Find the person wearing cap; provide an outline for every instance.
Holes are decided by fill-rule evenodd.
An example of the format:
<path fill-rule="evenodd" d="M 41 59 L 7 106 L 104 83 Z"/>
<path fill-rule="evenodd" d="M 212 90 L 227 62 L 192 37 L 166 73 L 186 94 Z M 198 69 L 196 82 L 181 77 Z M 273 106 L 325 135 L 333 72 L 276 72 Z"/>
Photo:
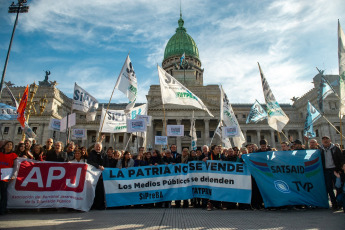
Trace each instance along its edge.
<path fill-rule="evenodd" d="M 302 142 L 300 140 L 296 139 L 293 143 L 294 146 L 294 150 L 304 150 L 304 148 L 302 146 Z"/>
<path fill-rule="evenodd" d="M 338 209 L 338 205 L 336 199 L 333 189 L 334 189 L 334 185 L 336 181 L 336 177 L 333 172 L 337 172 L 341 171 L 341 163 L 344 162 L 344 157 L 340 149 L 333 144 L 328 136 L 323 136 L 322 139 L 322 145 L 320 146 L 321 150 L 321 157 L 324 170 L 324 175 L 326 187 L 327 192 L 331 200 L 333 209 Z"/>

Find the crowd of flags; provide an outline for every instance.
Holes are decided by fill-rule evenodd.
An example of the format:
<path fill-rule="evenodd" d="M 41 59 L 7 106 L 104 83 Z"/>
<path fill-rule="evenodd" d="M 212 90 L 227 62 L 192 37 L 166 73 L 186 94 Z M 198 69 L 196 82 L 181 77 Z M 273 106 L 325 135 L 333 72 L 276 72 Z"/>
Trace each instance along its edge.
<path fill-rule="evenodd" d="M 345 36 L 338 20 L 338 47 L 339 69 L 339 95 L 323 75 L 323 71 L 318 69 L 320 76 L 320 81 L 317 100 L 318 110 L 308 101 L 304 132 L 304 136 L 311 138 L 316 136 L 312 126 L 320 117 L 324 117 L 324 101 L 326 97 L 333 93 L 339 98 L 340 103 L 339 116 L 341 120 L 345 113 Z M 259 71 L 261 79 L 265 103 L 264 108 L 256 99 L 252 106 L 246 121 L 246 123 L 257 123 L 267 119 L 268 125 L 273 129 L 280 133 L 289 121 L 288 117 L 277 102 L 258 62 Z M 206 112 L 205 116 L 213 116 L 201 99 L 157 64 L 158 75 L 160 83 L 162 104 L 164 109 L 164 104 L 172 104 L 191 107 L 203 110 Z M 227 147 L 231 146 L 230 137 L 236 146 L 241 146 L 246 141 L 228 98 L 221 85 L 220 88 L 220 121 L 215 132 L 220 138 L 223 144 Z M 137 98 L 138 87 L 137 84 L 137 78 L 131 61 L 128 54 L 117 80 L 113 92 L 116 89 L 122 92 L 127 97 L 129 101 L 124 112 L 128 113 L 134 108 Z M 88 121 L 95 120 L 98 101 L 82 88 L 75 83 L 74 91 L 80 93 L 83 100 L 79 97 L 73 99 L 72 111 L 77 110 L 86 113 Z M 19 105 L 8 87 L 8 91 L 17 109 L 17 119 L 24 130 L 29 128 L 25 118 L 25 112 L 29 95 L 29 90 L 27 85 Z M 190 134 L 191 138 L 191 148 L 196 149 L 197 137 L 196 133 L 194 111 L 193 112 L 191 122 Z M 233 135 L 226 134 L 226 127 L 231 128 Z M 185 60 L 185 52 L 180 59 L 180 67 Z M 107 111 L 112 97 L 111 95 L 108 106 Z M 211 142 L 212 144 L 213 136 Z"/>

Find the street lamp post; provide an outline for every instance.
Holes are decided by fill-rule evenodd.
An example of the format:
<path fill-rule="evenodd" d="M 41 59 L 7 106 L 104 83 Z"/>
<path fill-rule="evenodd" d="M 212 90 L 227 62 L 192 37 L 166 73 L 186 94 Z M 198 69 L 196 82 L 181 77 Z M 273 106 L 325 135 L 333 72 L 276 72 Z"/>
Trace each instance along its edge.
<path fill-rule="evenodd" d="M 34 98 L 36 94 L 38 89 L 38 85 L 35 84 L 35 81 L 34 83 L 30 85 L 29 90 L 30 95 L 29 96 L 26 108 L 26 113 L 25 111 L 26 117 L 26 121 L 28 125 L 29 123 L 30 114 L 34 115 L 42 115 L 48 102 L 47 98 L 46 100 L 46 95 L 39 100 L 39 106 L 40 110 L 39 114 L 37 114 L 36 107 L 35 109 L 36 102 L 32 100 Z M 26 140 L 25 139 L 25 132 L 23 132 L 22 135 L 22 141 Z"/>
<path fill-rule="evenodd" d="M 19 13 L 27 13 L 29 9 L 29 6 L 26 5 L 27 1 L 28 0 L 18 0 L 18 3 L 16 4 L 15 5 L 13 1 L 9 8 L 8 13 L 16 13 L 16 17 L 13 29 L 9 46 L 6 58 L 4 67 L 0 84 L 0 98 L 1 98 L 4 80 L 6 72 L 9 56 L 12 44 L 15 31 L 18 19 Z"/>

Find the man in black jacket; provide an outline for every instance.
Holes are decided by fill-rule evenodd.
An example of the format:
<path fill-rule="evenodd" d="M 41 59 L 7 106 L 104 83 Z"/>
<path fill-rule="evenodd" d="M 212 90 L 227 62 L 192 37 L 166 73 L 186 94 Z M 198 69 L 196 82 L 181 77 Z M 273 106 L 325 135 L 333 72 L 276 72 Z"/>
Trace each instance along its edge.
<path fill-rule="evenodd" d="M 334 171 L 339 172 L 341 169 L 341 163 L 344 162 L 344 157 L 340 149 L 333 144 L 328 136 L 327 136 L 322 137 L 321 153 L 321 157 L 324 170 L 324 175 L 327 192 L 331 200 L 333 209 L 338 209 L 338 207 L 333 189 L 334 189 L 334 185 L 336 181 L 336 178 L 334 174 Z"/>
<path fill-rule="evenodd" d="M 106 155 L 102 150 L 102 143 L 98 142 L 97 142 L 94 147 L 94 148 L 90 153 L 88 157 L 88 161 L 87 163 L 95 167 L 100 170 L 104 171 L 104 163 L 106 156 Z M 104 192 L 103 179 L 102 174 L 99 178 L 96 188 L 94 201 L 92 207 L 93 209 L 104 210 L 105 208 L 105 201 Z"/>

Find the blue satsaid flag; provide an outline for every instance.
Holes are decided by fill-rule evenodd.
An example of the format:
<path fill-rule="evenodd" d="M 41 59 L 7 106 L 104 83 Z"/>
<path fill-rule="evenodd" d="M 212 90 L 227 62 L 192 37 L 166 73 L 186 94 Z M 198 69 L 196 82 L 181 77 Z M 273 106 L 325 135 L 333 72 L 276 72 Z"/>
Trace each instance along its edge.
<path fill-rule="evenodd" d="M 264 201 L 265 207 L 276 207 L 288 205 L 307 205 L 328 208 L 329 206 L 324 180 L 323 170 L 320 151 L 318 150 L 300 150 L 296 151 L 275 151 L 246 154 L 241 156 L 248 167 L 251 173 L 254 177 Z"/>
<path fill-rule="evenodd" d="M 321 113 L 324 113 L 323 108 L 323 100 L 329 95 L 334 92 L 332 88 L 328 83 L 323 76 L 323 70 L 320 70 L 321 78 L 320 84 L 319 86 L 318 95 L 317 99 L 319 108 Z"/>
<path fill-rule="evenodd" d="M 256 123 L 265 119 L 267 119 L 267 114 L 266 112 L 261 105 L 256 99 L 251 109 L 247 118 L 246 124 L 253 122 Z"/>
<path fill-rule="evenodd" d="M 307 114 L 305 122 L 304 132 L 304 136 L 309 137 L 307 138 L 312 138 L 316 136 L 316 135 L 313 129 L 313 123 L 321 117 L 321 115 L 309 101 L 308 100 L 307 109 Z"/>

